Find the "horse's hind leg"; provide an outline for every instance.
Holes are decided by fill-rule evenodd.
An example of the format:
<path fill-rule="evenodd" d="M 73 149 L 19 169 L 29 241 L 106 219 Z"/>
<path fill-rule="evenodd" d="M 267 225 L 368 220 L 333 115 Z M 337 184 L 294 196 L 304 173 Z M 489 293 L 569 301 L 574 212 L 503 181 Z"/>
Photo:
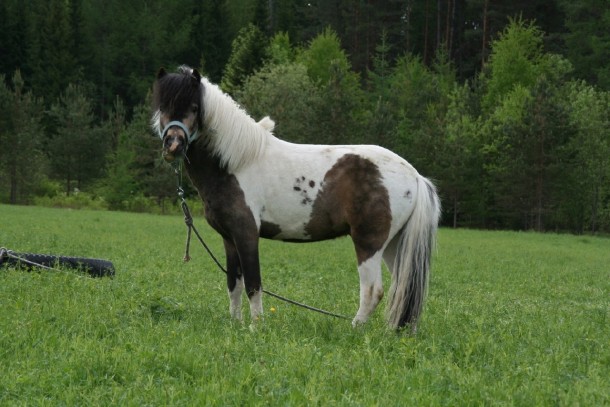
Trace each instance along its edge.
<path fill-rule="evenodd" d="M 242 301 L 242 295 L 244 288 L 244 280 L 241 272 L 239 256 L 236 248 L 233 243 L 225 239 L 224 242 L 227 266 L 227 281 L 228 293 L 230 301 L 230 316 L 240 321 L 242 320 L 242 313 L 241 309 Z"/>
<path fill-rule="evenodd" d="M 383 259 L 390 273 L 394 273 L 394 266 L 396 258 L 397 250 L 398 243 L 401 236 L 399 232 L 395 237 L 391 239 L 391 240 L 386 247 L 383 253 Z"/>
<path fill-rule="evenodd" d="M 352 322 L 353 327 L 365 323 L 380 301 L 383 297 L 384 292 L 383 287 L 381 271 L 381 263 L 383 251 L 380 250 L 371 257 L 362 262 L 358 265 L 358 269 L 360 280 L 360 303 L 358 311 Z"/>

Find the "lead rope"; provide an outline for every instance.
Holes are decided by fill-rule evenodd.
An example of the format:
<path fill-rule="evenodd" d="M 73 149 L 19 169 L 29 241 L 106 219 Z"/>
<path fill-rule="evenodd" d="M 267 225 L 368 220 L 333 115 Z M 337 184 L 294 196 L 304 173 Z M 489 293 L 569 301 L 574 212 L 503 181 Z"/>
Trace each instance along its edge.
<path fill-rule="evenodd" d="M 227 270 L 222 265 L 205 242 L 193 224 L 193 219 L 184 196 L 184 191 L 182 187 L 182 178 L 181 163 L 174 163 L 173 167 L 177 177 L 177 192 L 181 202 L 181 206 L 184 216 L 184 220 L 187 227 L 187 233 L 185 253 L 183 260 L 184 262 L 188 262 L 191 258 L 189 252 L 191 236 L 191 231 L 193 231 L 200 242 L 211 258 L 222 272 L 227 274 Z M 326 315 L 332 316 L 337 318 L 349 320 L 349 317 L 314 307 L 295 301 L 262 288 L 263 293 L 271 296 L 288 303 L 313 311 Z"/>

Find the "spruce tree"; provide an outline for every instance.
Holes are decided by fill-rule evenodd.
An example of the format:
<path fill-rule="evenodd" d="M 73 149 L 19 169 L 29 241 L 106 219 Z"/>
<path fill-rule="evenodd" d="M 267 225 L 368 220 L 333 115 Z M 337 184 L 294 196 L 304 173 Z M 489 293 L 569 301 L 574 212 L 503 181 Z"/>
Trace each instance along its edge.
<path fill-rule="evenodd" d="M 226 92 L 233 95 L 241 86 L 245 79 L 256 71 L 262 65 L 267 43 L 266 37 L 258 27 L 252 24 L 250 24 L 241 30 L 232 45 L 232 52 L 226 67 L 221 83 L 221 88 Z"/>

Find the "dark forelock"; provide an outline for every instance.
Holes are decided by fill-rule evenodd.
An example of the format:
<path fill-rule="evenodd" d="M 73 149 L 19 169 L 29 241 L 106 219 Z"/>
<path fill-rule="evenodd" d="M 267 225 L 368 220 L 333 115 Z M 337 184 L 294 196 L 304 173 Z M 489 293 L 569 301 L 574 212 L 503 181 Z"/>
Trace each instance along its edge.
<path fill-rule="evenodd" d="M 156 80 L 153 91 L 153 110 L 159 110 L 172 116 L 178 116 L 186 114 L 193 103 L 201 104 L 201 95 L 202 87 L 199 81 L 191 74 L 191 70 L 181 66 L 178 73 L 172 73 L 166 74 Z"/>

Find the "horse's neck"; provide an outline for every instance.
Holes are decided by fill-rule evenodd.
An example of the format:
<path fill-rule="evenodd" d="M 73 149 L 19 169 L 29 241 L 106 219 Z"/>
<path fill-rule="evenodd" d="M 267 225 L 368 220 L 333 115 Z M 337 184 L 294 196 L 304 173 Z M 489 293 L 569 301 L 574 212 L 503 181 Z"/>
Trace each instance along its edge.
<path fill-rule="evenodd" d="M 226 170 L 221 164 L 219 158 L 212 153 L 201 143 L 196 143 L 188 149 L 185 164 L 185 168 L 191 180 L 204 199 L 208 194 L 213 194 L 216 187 L 228 174 Z"/>

